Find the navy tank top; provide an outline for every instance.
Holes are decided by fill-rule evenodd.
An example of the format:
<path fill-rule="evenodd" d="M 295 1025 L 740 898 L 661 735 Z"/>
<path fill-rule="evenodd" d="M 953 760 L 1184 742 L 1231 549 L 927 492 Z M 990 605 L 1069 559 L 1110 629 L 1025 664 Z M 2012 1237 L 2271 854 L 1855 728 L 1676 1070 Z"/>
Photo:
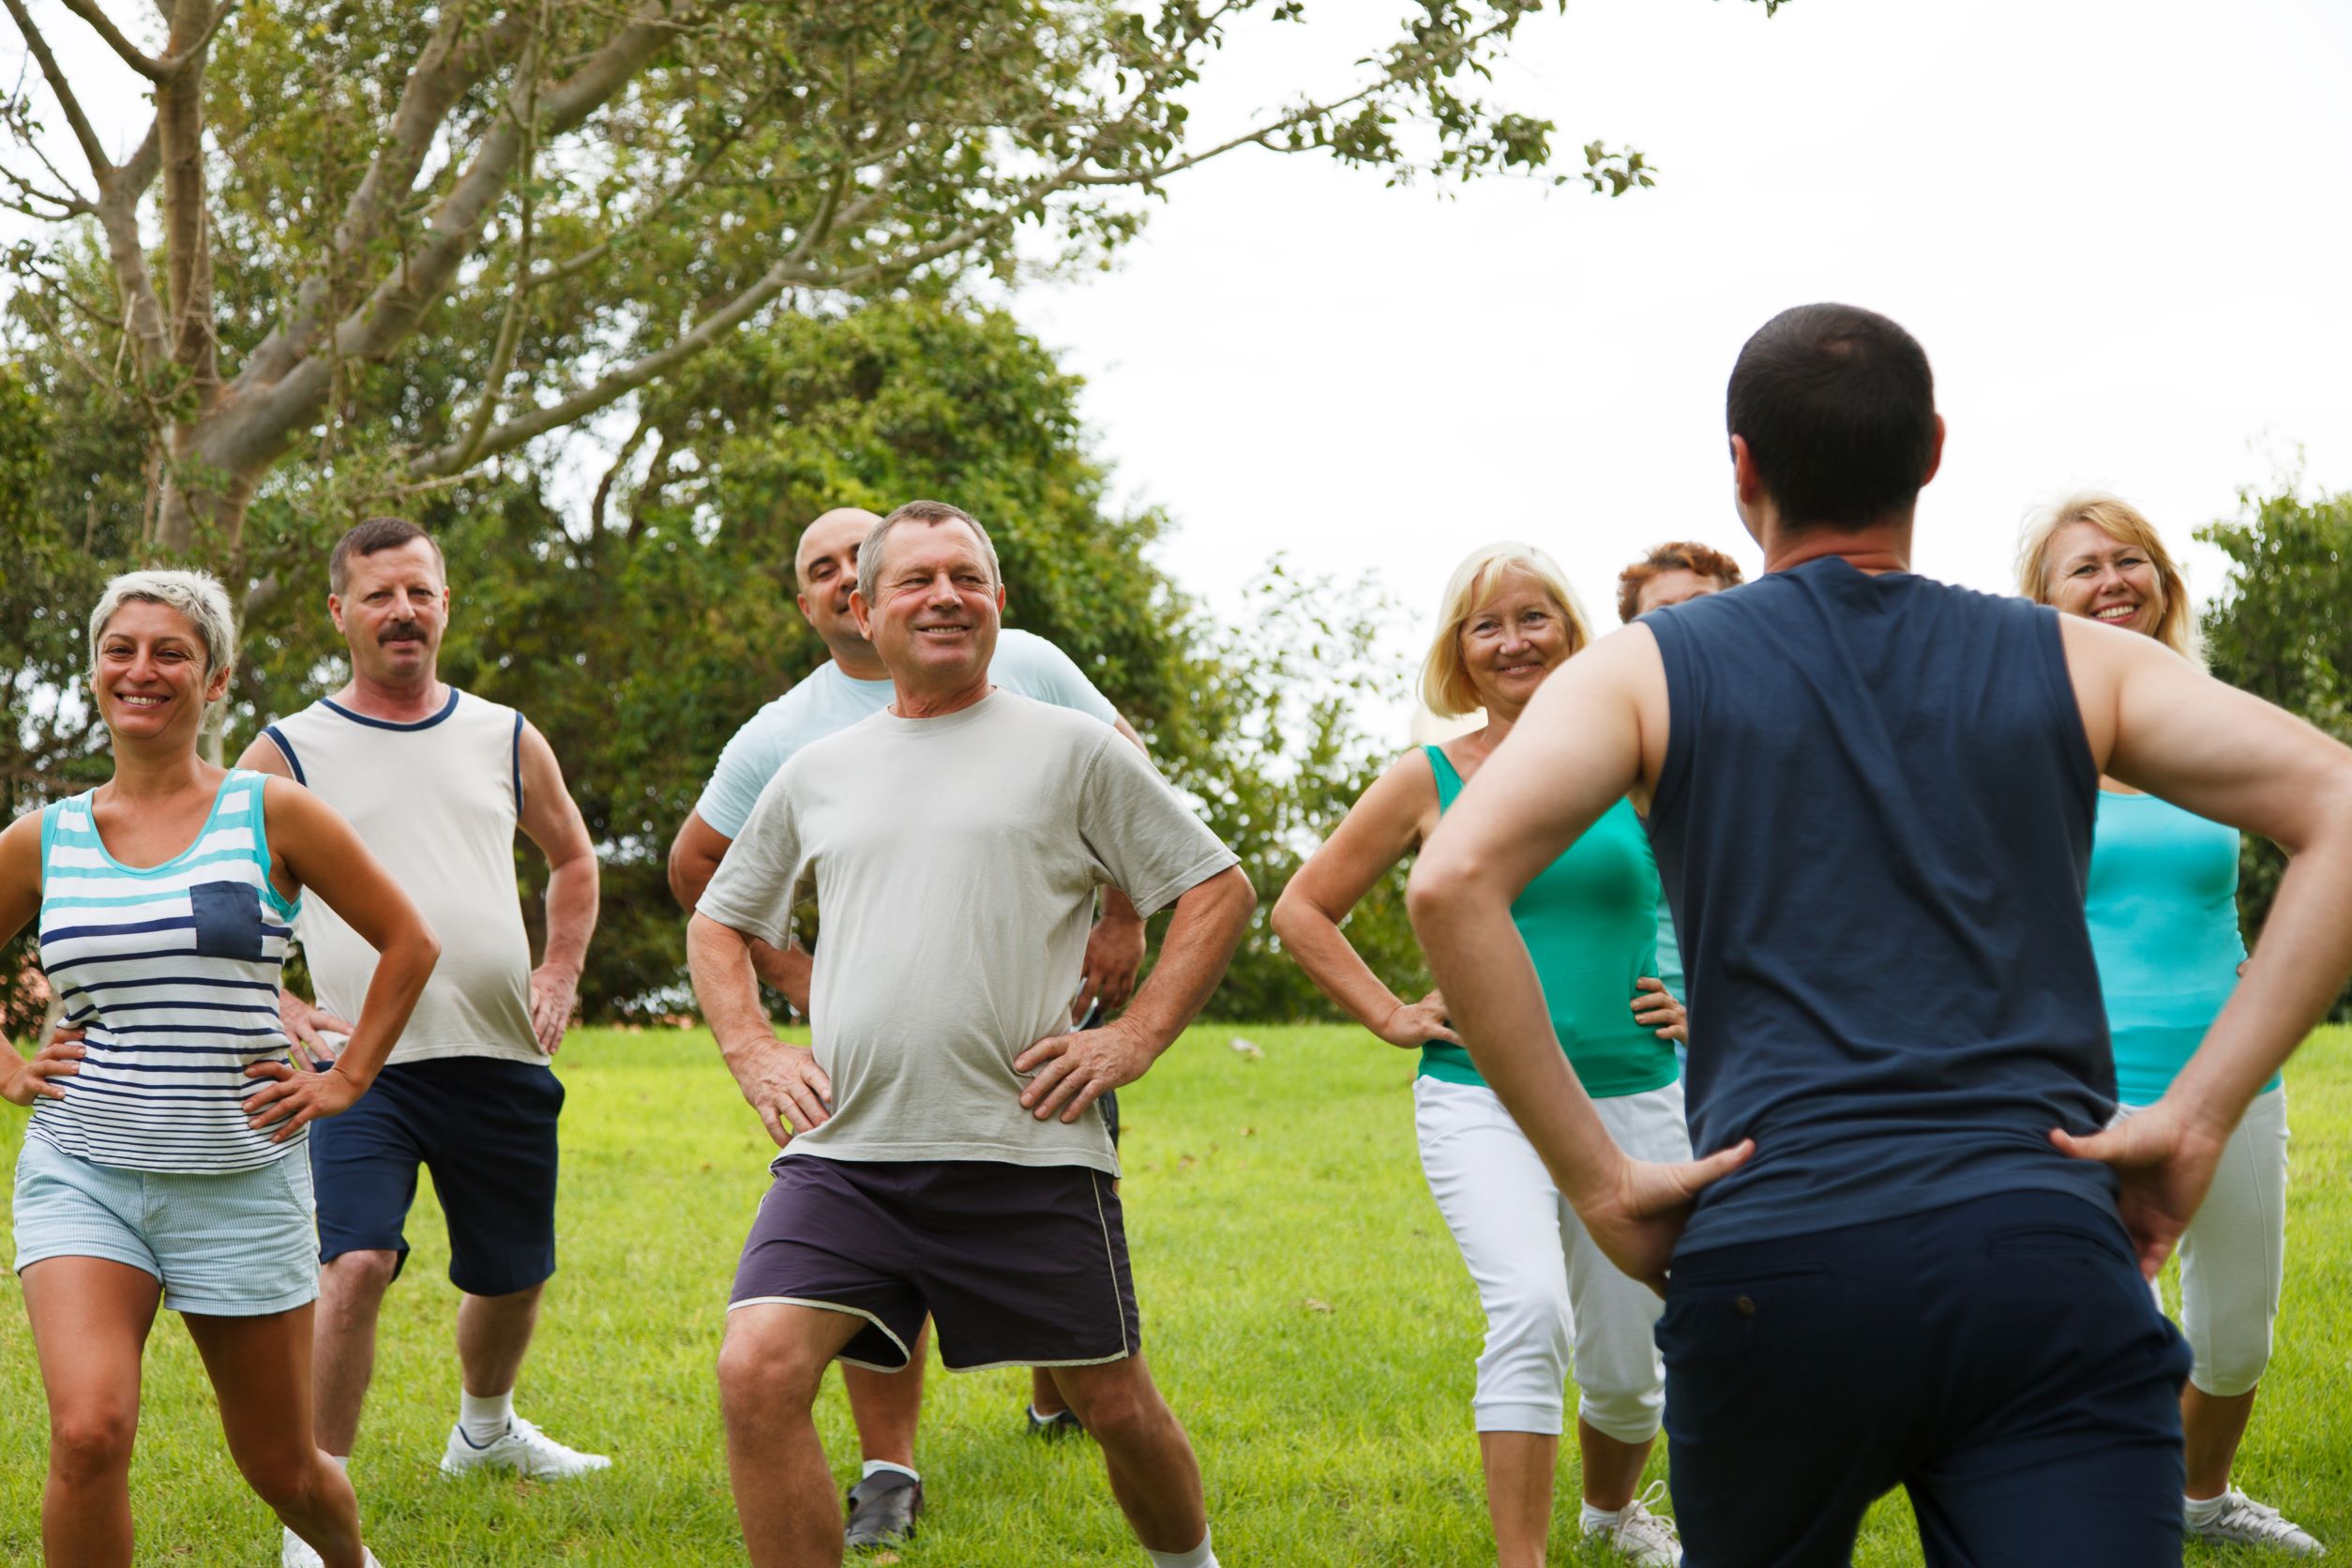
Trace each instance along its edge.
<path fill-rule="evenodd" d="M 2052 610 L 1898 573 L 1873 577 L 1832 556 L 1645 617 L 1662 652 L 1669 697 L 1669 746 L 1648 825 L 1682 944 L 1690 1023 L 1687 1091 L 1693 1145 L 1703 1153 L 1755 1138 L 1750 1164 L 1704 1192 L 1681 1244 L 1687 1251 L 1846 1228 L 2018 1189 L 2072 1192 L 2114 1212 L 2107 1168 L 2060 1155 L 2048 1132 L 2097 1130 L 2115 1110 L 2115 1070 L 2084 904 L 2098 785 Z"/>

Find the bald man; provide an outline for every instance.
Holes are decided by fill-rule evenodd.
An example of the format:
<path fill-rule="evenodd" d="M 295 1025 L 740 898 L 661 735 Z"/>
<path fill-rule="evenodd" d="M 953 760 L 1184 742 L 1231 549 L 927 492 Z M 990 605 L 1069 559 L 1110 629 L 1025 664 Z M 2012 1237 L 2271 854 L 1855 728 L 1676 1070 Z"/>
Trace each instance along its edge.
<path fill-rule="evenodd" d="M 826 511 L 805 529 L 795 553 L 798 610 L 829 649 L 830 659 L 752 716 L 725 746 L 704 792 L 674 838 L 667 867 L 672 894 L 690 913 L 770 779 L 798 750 L 888 707 L 895 690 L 887 671 L 850 611 L 859 548 L 880 518 L 866 510 L 845 507 Z M 921 1402 L 927 1331 L 903 1371 L 882 1372 L 844 1364 L 842 1375 L 861 1443 L 865 1474 L 852 1492 L 846 1540 L 851 1546 L 881 1545 L 910 1533 L 922 1505 L 922 1488 L 912 1457 Z M 988 673 L 993 684 L 1040 701 L 1085 713 L 1113 727 L 1140 750 L 1142 740 L 1064 653 L 1041 638 L 1007 628 L 1000 634 Z M 1106 888 L 1100 920 L 1090 936 L 1082 964 L 1088 988 L 1075 1011 L 1111 1012 L 1128 1000 L 1146 947 L 1142 922 L 1125 894 Z M 806 1015 L 813 958 L 796 944 L 778 950 L 754 939 L 751 960 L 761 978 Z M 1034 1372 L 1029 1424 L 1043 1436 L 1057 1436 L 1076 1425 L 1048 1373 Z"/>

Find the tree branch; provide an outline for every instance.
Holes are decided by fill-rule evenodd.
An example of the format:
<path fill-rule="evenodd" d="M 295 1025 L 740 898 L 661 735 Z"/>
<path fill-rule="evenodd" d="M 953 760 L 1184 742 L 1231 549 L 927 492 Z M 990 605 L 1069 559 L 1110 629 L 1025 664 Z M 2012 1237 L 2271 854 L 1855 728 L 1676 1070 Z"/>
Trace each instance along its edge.
<path fill-rule="evenodd" d="M 49 45 L 30 16 L 23 0 L 4 0 L 7 8 L 57 98 L 95 175 L 102 187 L 113 167 Z"/>
<path fill-rule="evenodd" d="M 119 57 L 135 71 L 152 82 L 161 82 L 167 73 L 163 63 L 147 55 L 115 26 L 93 0 L 62 0 L 67 8 L 89 24 Z"/>
<path fill-rule="evenodd" d="M 203 53 L 235 7 L 237 0 L 220 0 L 195 38 L 159 63 L 166 76 L 175 75 L 186 68 Z"/>

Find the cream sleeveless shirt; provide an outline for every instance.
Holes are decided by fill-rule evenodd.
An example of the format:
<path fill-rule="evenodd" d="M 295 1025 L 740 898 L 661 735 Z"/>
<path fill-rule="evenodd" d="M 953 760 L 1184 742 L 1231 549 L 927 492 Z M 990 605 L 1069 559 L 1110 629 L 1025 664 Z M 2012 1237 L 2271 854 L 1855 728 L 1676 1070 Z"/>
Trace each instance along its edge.
<path fill-rule="evenodd" d="M 441 957 L 389 1061 L 394 1064 L 460 1056 L 486 1056 L 544 1063 L 531 1026 L 529 1002 L 530 948 L 521 915 L 513 842 L 520 806 L 520 750 L 522 715 L 451 686 L 445 705 L 430 718 L 405 723 L 372 718 L 325 699 L 264 730 L 299 781 L 341 813 L 417 905 L 441 942 Z M 311 972 L 319 1006 L 355 1021 L 376 965 L 377 953 L 319 898 L 305 898 L 294 927 Z"/>

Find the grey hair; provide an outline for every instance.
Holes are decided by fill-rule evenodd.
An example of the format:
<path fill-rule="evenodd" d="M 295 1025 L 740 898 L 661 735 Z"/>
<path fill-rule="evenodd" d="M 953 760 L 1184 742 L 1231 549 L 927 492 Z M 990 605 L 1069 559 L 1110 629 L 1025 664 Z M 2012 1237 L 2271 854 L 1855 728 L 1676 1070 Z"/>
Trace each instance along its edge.
<path fill-rule="evenodd" d="M 234 664 L 235 626 L 231 601 L 219 581 L 208 573 L 194 570 L 149 569 L 120 574 L 108 580 L 89 621 L 89 642 L 92 672 L 96 671 L 100 643 L 109 623 L 126 602 L 144 602 L 163 605 L 179 612 L 196 628 L 205 649 L 205 678 Z"/>
<path fill-rule="evenodd" d="M 909 522 L 938 523 L 956 520 L 968 526 L 979 542 L 993 589 L 1003 585 L 1002 572 L 995 548 L 987 531 L 969 513 L 943 502 L 918 500 L 902 505 L 872 526 L 860 545 L 857 559 L 857 591 L 869 607 L 874 603 L 882 570 L 886 535 L 899 524 Z"/>

